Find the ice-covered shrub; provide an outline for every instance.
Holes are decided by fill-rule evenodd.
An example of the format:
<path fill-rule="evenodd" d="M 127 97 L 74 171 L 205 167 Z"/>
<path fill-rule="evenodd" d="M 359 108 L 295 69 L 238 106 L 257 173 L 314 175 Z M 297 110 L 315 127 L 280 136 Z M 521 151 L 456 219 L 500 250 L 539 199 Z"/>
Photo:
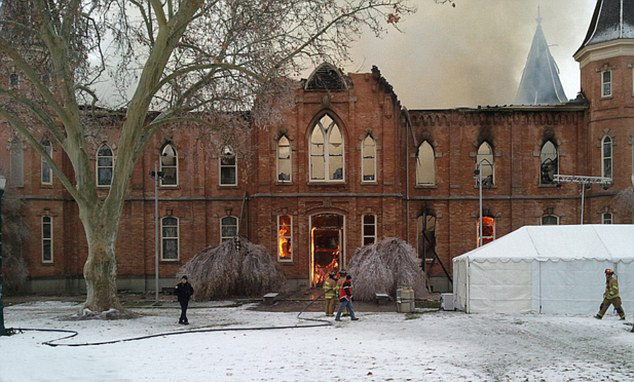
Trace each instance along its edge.
<path fill-rule="evenodd" d="M 273 259 L 263 246 L 253 244 L 244 238 L 240 238 L 239 246 L 232 240 L 226 241 L 215 247 L 208 247 L 194 257 L 180 269 L 177 276 L 187 275 L 195 291 L 194 297 L 198 300 L 206 300 L 215 298 L 260 296 L 265 293 L 273 291 L 280 291 L 285 284 L 285 279 L 283 275 L 277 268 Z"/>
<path fill-rule="evenodd" d="M 387 238 L 381 241 L 357 249 L 348 266 L 348 271 L 352 276 L 354 298 L 364 301 L 373 301 L 376 293 L 386 293 L 395 297 L 397 287 L 413 287 L 417 297 L 427 294 L 426 283 L 426 277 L 420 266 L 420 261 L 417 257 L 414 248 L 404 241 L 397 238 Z"/>

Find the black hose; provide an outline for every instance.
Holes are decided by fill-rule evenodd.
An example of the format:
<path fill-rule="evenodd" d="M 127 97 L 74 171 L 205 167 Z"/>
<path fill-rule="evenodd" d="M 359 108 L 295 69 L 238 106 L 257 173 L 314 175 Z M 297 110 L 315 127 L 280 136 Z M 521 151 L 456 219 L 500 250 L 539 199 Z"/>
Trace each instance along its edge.
<path fill-rule="evenodd" d="M 309 302 L 298 314 L 297 317 L 300 320 L 318 322 L 317 324 L 296 325 L 274 326 L 268 326 L 245 328 L 219 328 L 199 329 L 162 333 L 136 337 L 127 338 L 116 340 L 85 343 L 72 343 L 60 344 L 56 342 L 76 337 L 79 333 L 75 330 L 55 329 L 25 328 L 8 328 L 7 330 L 15 332 L 33 331 L 48 332 L 70 333 L 70 335 L 44 342 L 41 344 L 53 347 L 62 346 L 74 347 L 87 346 L 95 346 L 135 341 L 158 337 L 163 337 L 177 335 L 197 333 L 218 332 L 245 331 L 270 330 L 280 330 L 293 329 L 310 328 L 332 326 L 332 322 L 327 320 L 301 317 L 302 314 L 318 299 L 325 293 L 322 293 Z"/>

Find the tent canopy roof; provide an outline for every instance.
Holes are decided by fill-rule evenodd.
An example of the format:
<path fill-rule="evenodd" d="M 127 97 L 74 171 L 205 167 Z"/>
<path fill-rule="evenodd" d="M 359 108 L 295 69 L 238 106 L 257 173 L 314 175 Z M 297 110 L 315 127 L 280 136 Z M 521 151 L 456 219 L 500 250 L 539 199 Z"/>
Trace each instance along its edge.
<path fill-rule="evenodd" d="M 485 245 L 455 258 L 454 261 L 484 262 L 553 261 L 590 260 L 634 262 L 634 225 L 554 225 L 552 226 L 525 226 Z"/>

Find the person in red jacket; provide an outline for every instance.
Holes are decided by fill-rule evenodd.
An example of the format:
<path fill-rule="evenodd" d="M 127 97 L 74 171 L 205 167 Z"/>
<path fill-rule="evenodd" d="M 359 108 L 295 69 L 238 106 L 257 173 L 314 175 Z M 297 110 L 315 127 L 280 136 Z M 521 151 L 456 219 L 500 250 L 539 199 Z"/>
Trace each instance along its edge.
<path fill-rule="evenodd" d="M 355 315 L 352 305 L 352 290 L 351 275 L 347 275 L 346 278 L 341 287 L 339 294 L 340 305 L 334 321 L 340 321 L 340 317 L 344 309 L 347 307 L 350 313 L 351 320 L 358 320 Z"/>

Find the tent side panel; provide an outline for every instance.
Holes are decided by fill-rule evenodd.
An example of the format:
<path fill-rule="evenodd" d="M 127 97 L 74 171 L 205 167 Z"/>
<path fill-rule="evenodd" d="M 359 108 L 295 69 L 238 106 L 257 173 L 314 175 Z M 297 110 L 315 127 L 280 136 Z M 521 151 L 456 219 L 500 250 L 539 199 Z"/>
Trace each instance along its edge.
<path fill-rule="evenodd" d="M 467 295 L 467 261 L 462 259 L 458 260 L 454 260 L 453 265 L 453 283 L 454 305 L 455 309 L 463 311 L 466 311 Z"/>
<path fill-rule="evenodd" d="M 624 311 L 625 311 L 627 317 L 631 322 L 631 318 L 634 314 L 634 262 L 625 263 L 623 262 L 616 263 L 615 270 L 619 284 L 619 289 Z M 613 308 L 608 311 L 611 315 Z"/>
<path fill-rule="evenodd" d="M 469 294 L 470 312 L 475 313 L 527 313 L 531 311 L 532 301 L 532 262 L 508 262 L 471 262 L 469 270 L 470 289 Z"/>

